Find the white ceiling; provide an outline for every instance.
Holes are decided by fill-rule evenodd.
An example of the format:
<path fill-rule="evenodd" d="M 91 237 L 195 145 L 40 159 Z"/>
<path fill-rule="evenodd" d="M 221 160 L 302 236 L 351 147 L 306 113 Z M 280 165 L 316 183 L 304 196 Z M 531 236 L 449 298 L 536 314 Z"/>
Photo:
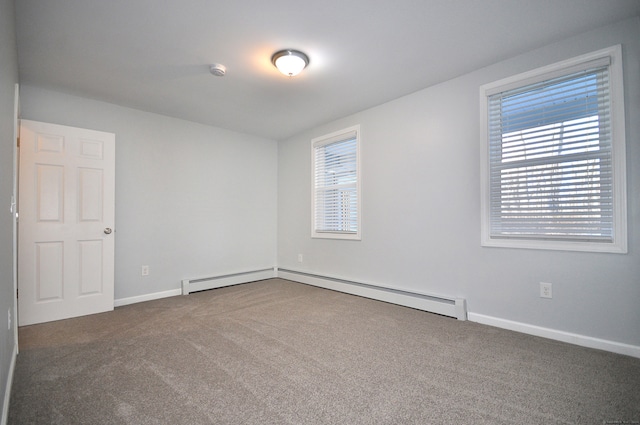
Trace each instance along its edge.
<path fill-rule="evenodd" d="M 640 0 L 234 0 L 15 0 L 20 84 L 33 85 L 278 140 L 314 126 L 354 113 L 583 31 L 640 14 Z M 287 78 L 270 65 L 271 54 L 286 47 L 302 50 L 310 57 L 310 66 L 297 77 Z M 216 78 L 208 72 L 211 63 L 225 64 L 228 75 Z"/>

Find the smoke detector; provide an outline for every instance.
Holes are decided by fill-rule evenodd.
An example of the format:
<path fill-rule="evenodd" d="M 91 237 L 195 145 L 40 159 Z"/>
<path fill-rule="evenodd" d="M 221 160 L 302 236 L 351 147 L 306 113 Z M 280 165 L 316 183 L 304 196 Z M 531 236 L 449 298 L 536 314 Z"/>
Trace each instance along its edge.
<path fill-rule="evenodd" d="M 210 66 L 210 72 L 215 76 L 221 77 L 225 75 L 226 73 L 226 68 L 224 65 L 220 64 L 214 64 Z"/>

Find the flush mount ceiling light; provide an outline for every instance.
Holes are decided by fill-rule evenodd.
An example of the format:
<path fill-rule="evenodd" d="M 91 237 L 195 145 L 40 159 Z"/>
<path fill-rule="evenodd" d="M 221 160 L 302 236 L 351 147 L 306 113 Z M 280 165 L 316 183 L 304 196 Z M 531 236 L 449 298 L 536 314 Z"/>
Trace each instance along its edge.
<path fill-rule="evenodd" d="M 273 54 L 271 60 L 275 67 L 283 74 L 287 76 L 292 77 L 299 73 L 308 65 L 309 61 L 307 55 L 299 51 L 286 49 L 279 51 Z"/>

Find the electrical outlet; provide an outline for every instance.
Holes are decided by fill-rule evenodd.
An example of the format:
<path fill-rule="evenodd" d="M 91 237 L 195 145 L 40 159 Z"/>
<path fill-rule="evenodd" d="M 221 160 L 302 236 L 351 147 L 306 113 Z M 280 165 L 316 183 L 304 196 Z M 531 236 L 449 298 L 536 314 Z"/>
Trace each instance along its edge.
<path fill-rule="evenodd" d="M 141 269 L 141 275 L 144 276 L 148 276 L 150 274 L 150 270 L 148 265 L 143 265 Z"/>
<path fill-rule="evenodd" d="M 301 254 L 298 254 L 298 262 L 302 263 L 303 261 L 303 254 L 299 253 Z"/>
<path fill-rule="evenodd" d="M 540 282 L 540 297 L 545 298 L 552 298 L 552 284 L 550 283 Z"/>

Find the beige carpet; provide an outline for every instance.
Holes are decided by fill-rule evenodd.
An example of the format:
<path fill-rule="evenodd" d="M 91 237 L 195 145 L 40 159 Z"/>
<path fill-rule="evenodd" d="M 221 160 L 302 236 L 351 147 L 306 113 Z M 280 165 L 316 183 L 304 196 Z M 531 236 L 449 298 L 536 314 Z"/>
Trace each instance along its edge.
<path fill-rule="evenodd" d="M 117 308 L 114 312 L 20 328 L 20 344 L 9 413 L 9 424 L 566 424 L 596 424 L 640 421 L 640 359 L 565 344 L 282 280 L 275 279 Z"/>

